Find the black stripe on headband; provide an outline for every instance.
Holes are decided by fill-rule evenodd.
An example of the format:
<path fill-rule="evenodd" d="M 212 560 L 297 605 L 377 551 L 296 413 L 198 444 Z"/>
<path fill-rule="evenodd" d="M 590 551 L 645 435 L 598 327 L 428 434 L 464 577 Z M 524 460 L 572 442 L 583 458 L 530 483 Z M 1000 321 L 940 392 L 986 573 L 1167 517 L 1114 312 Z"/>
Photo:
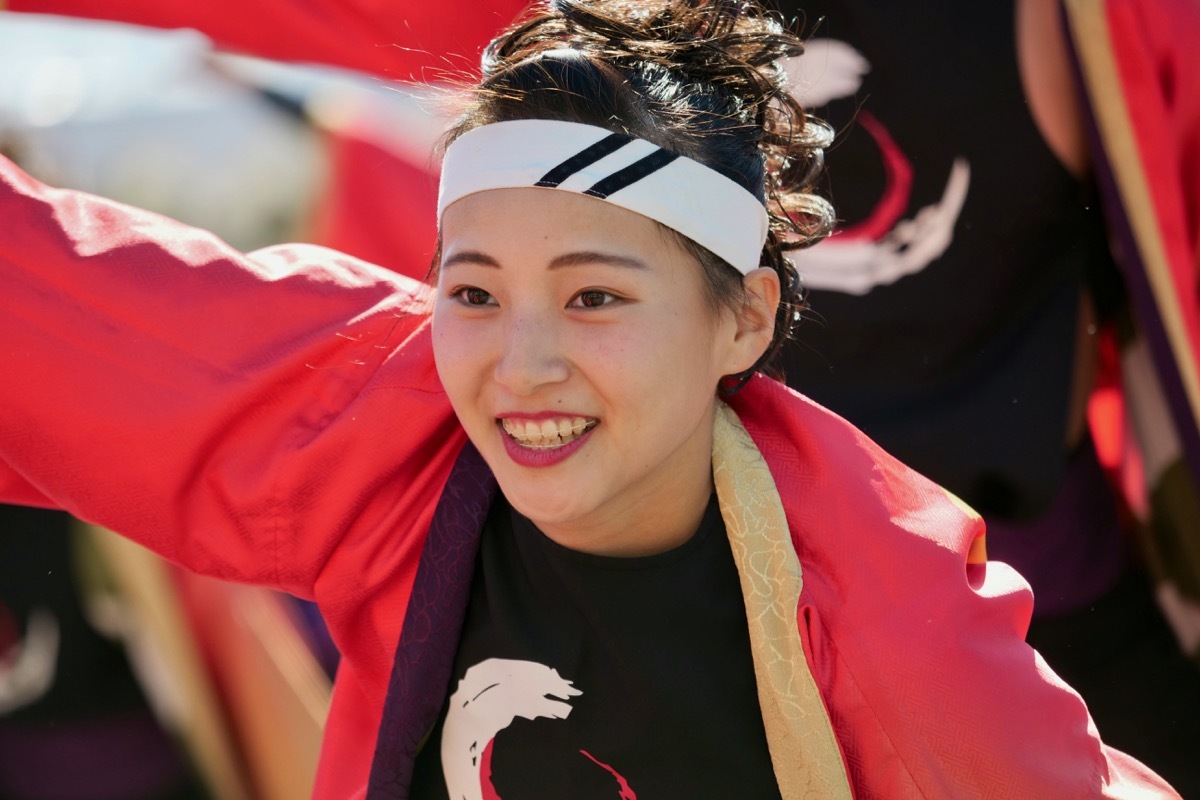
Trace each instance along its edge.
<path fill-rule="evenodd" d="M 610 154 L 615 152 L 633 141 L 633 137 L 623 134 L 613 133 L 593 144 L 563 162 L 549 171 L 533 185 L 540 187 L 555 188 L 574 174 Z"/>
<path fill-rule="evenodd" d="M 664 167 L 679 157 L 679 155 L 663 149 L 659 149 L 602 180 L 583 192 L 584 194 L 603 199 L 627 187 Z"/>

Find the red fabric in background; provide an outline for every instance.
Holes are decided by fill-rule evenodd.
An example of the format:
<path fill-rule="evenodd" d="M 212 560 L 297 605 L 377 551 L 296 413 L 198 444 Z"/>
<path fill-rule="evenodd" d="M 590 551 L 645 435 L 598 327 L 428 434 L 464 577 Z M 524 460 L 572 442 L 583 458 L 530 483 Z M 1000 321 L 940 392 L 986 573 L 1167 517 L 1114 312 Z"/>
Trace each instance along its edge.
<path fill-rule="evenodd" d="M 317 62 L 379 74 L 393 80 L 426 81 L 462 71 L 477 72 L 481 49 L 526 6 L 525 0 L 438 0 L 434 2 L 407 0 L 253 0 L 249 3 L 227 0 L 181 3 L 158 0 L 9 0 L 10 10 L 119 21 L 161 28 L 195 28 L 209 36 L 221 47 L 286 61 Z"/>
<path fill-rule="evenodd" d="M 312 241 L 382 266 L 418 280 L 424 280 L 436 246 L 437 174 L 430 168 L 412 164 L 393 152 L 384 144 L 372 140 L 369 134 L 351 129 L 329 132 L 327 136 L 331 167 L 331 178 L 320 200 L 309 235 Z"/>

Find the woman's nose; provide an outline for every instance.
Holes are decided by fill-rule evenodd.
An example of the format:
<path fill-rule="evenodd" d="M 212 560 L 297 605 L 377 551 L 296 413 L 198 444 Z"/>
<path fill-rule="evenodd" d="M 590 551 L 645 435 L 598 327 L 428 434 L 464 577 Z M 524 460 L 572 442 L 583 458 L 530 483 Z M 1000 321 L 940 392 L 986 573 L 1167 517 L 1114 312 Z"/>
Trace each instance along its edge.
<path fill-rule="evenodd" d="M 504 331 L 499 356 L 494 369 L 494 379 L 516 395 L 531 395 L 544 386 L 564 381 L 569 376 L 569 364 L 561 351 L 559 334 L 553 322 L 540 315 L 529 314 L 514 317 Z"/>

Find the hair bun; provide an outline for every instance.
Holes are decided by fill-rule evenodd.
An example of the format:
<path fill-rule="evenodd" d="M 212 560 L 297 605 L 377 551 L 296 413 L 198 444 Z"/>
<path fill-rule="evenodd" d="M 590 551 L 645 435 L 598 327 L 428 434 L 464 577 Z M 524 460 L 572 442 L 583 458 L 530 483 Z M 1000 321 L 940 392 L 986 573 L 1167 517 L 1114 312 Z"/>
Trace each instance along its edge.
<path fill-rule="evenodd" d="M 492 43 L 485 53 L 483 65 L 485 75 L 549 49 L 577 49 L 618 65 L 650 64 L 687 74 L 691 81 L 722 86 L 727 90 L 763 101 L 781 89 L 785 78 L 778 65 L 779 59 L 800 54 L 804 45 L 795 37 L 785 33 L 781 20 L 756 4 L 732 0 L 551 0 L 544 11 L 535 6 L 532 19 Z"/>

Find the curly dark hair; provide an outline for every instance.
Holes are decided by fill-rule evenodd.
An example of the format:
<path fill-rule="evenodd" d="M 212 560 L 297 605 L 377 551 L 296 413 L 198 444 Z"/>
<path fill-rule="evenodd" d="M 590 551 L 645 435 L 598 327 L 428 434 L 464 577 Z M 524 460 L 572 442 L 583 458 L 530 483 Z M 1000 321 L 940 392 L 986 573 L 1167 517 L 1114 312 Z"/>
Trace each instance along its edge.
<path fill-rule="evenodd" d="M 735 391 L 757 370 L 780 377 L 771 363 L 784 341 L 792 335 L 806 304 L 798 272 L 783 250 L 809 246 L 827 235 L 834 221 L 831 205 L 813 192 L 833 132 L 827 125 L 808 116 L 789 92 L 779 59 L 803 53 L 803 42 L 785 29 L 780 19 L 751 0 L 550 0 L 536 4 L 484 50 L 482 80 L 468 92 L 465 109 L 446 135 L 445 144 L 481 125 L 510 120 L 541 119 L 581 122 L 639 138 L 709 166 L 753 193 L 768 209 L 771 228 L 759 262 L 779 274 L 782 292 L 772 343 L 752 368 L 724 383 L 725 391 Z M 740 273 L 711 252 L 676 233 L 703 266 L 710 302 L 737 308 L 745 301 Z"/>

